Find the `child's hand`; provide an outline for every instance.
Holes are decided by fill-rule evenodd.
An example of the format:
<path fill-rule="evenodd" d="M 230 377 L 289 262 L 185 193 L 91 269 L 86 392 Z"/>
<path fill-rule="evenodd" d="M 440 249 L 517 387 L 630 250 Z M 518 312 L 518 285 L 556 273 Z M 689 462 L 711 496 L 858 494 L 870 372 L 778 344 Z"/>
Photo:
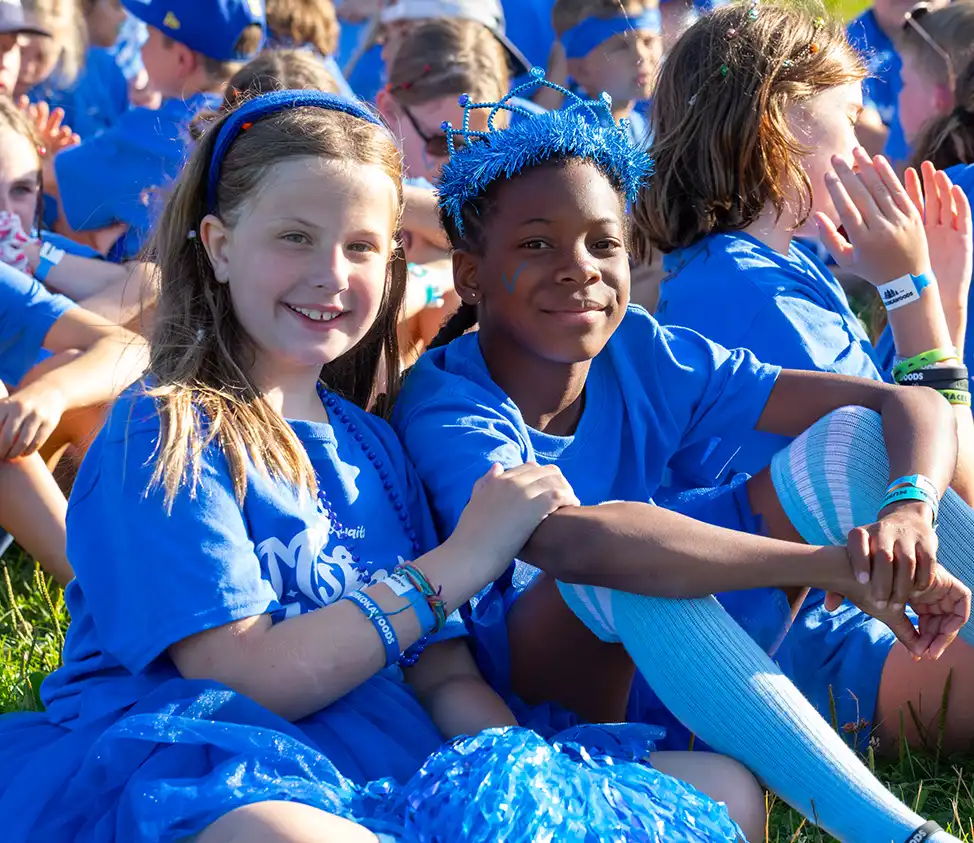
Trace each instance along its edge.
<path fill-rule="evenodd" d="M 64 114 L 63 108 L 57 107 L 51 110 L 47 102 L 30 103 L 26 97 L 21 97 L 18 104 L 21 110 L 25 112 L 28 118 L 34 127 L 38 142 L 41 146 L 40 155 L 46 159 L 52 158 L 62 149 L 77 145 L 81 142 L 80 137 L 68 126 L 63 124 Z"/>
<path fill-rule="evenodd" d="M 0 211 L 0 262 L 5 264 L 25 273 L 30 273 L 28 256 L 26 250 L 30 244 L 30 240 L 23 230 L 20 217 L 10 211 Z"/>
<path fill-rule="evenodd" d="M 923 218 L 932 270 L 937 280 L 944 307 L 961 307 L 966 312 L 972 272 L 974 268 L 971 207 L 963 190 L 953 184 L 947 175 L 928 161 L 921 164 L 922 190 L 919 177 L 914 169 L 908 169 L 905 178 L 906 190 Z"/>
<path fill-rule="evenodd" d="M 64 397 L 58 390 L 48 388 L 37 390 L 27 386 L 10 396 L 0 399 L 0 459 L 8 460 L 31 455 L 41 448 L 56 428 L 66 408 Z"/>
<path fill-rule="evenodd" d="M 879 155 L 871 161 L 862 149 L 857 149 L 855 155 L 856 173 L 840 156 L 834 156 L 832 162 L 836 174 L 826 174 L 826 183 L 844 230 L 845 237 L 827 216 L 821 213 L 815 215 L 821 238 L 840 267 L 853 272 L 878 287 L 909 274 L 917 275 L 930 269 L 930 259 L 921 214 L 886 159 Z"/>
<path fill-rule="evenodd" d="M 461 543 L 469 554 L 489 561 L 491 579 L 500 575 L 517 555 L 543 520 L 557 509 L 566 506 L 580 506 L 579 501 L 559 469 L 554 465 L 540 466 L 535 463 L 527 463 L 506 471 L 496 463 L 476 484 L 450 541 Z"/>
<path fill-rule="evenodd" d="M 78 145 L 81 141 L 80 136 L 74 133 L 70 127 L 63 125 L 64 111 L 59 107 L 52 110 L 46 102 L 30 103 L 27 98 L 22 96 L 17 104 L 33 125 L 39 147 L 38 152 L 41 158 L 44 184 L 47 191 L 53 193 L 56 183 L 56 177 L 53 162 L 57 154 L 64 149 Z"/>

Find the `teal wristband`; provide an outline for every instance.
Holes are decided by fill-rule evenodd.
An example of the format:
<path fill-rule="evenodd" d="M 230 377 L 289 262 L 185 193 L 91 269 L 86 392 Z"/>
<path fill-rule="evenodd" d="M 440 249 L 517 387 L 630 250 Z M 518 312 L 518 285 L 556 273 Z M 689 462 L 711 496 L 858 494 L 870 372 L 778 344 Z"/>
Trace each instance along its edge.
<path fill-rule="evenodd" d="M 891 492 L 887 493 L 882 502 L 880 507 L 880 511 L 893 504 L 904 501 L 917 501 L 925 503 L 931 507 L 933 515 L 932 521 L 934 526 L 937 524 L 939 512 L 939 504 L 936 498 L 930 495 L 926 490 L 913 486 L 907 486 Z"/>
<path fill-rule="evenodd" d="M 936 485 L 926 475 L 915 474 L 913 475 L 906 475 L 892 481 L 888 486 L 886 492 L 888 494 L 903 487 L 916 487 L 927 491 L 934 499 L 939 501 L 940 493 Z"/>
<path fill-rule="evenodd" d="M 43 243 L 40 249 L 38 266 L 34 273 L 34 277 L 44 284 L 52 268 L 58 265 L 65 255 L 65 251 L 57 247 L 50 243 Z"/>

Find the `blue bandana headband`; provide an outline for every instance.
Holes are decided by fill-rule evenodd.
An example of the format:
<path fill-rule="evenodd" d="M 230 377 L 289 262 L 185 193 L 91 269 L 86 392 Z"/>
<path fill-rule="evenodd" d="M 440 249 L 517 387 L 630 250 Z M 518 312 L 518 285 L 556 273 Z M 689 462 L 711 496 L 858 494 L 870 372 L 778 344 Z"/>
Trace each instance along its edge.
<path fill-rule="evenodd" d="M 483 195 L 494 182 L 511 177 L 554 158 L 576 158 L 591 161 L 623 190 L 630 204 L 635 201 L 652 172 L 651 157 L 630 140 L 628 121 L 615 122 L 611 112 L 611 99 L 606 93 L 597 101 L 583 100 L 568 90 L 545 79 L 543 68 L 532 68 L 530 81 L 517 87 L 497 103 L 471 103 L 467 95 L 460 96 L 459 103 L 465 110 L 460 130 L 445 121 L 441 127 L 446 135 L 451 159 L 443 165 L 438 185 L 439 205 L 463 235 L 462 212 L 465 204 Z M 565 99 L 566 107 L 560 111 L 534 114 L 510 101 L 539 86 L 559 91 Z M 469 129 L 470 112 L 489 108 L 486 133 Z M 508 129 L 494 129 L 494 119 L 502 110 L 520 118 Z"/>
<path fill-rule="evenodd" d="M 635 16 L 621 15 L 610 18 L 590 17 L 581 21 L 562 35 L 561 41 L 568 59 L 583 59 L 594 49 L 616 35 L 633 30 L 649 31 L 657 34 L 661 34 L 661 12 L 657 9 L 647 9 Z"/>
<path fill-rule="evenodd" d="M 312 107 L 345 113 L 381 127 L 382 123 L 373 113 L 360 104 L 337 95 L 309 90 L 291 90 L 271 93 L 251 99 L 232 112 L 221 128 L 212 152 L 209 168 L 207 192 L 207 206 L 210 213 L 216 214 L 218 189 L 223 162 L 229 149 L 240 133 L 250 128 L 252 124 L 272 114 L 301 107 Z"/>

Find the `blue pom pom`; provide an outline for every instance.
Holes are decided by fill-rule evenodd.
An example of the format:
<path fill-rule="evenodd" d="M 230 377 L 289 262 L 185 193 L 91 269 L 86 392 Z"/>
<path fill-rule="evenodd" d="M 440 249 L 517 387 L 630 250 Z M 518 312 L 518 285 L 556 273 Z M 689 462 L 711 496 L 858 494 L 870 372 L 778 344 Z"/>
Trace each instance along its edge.
<path fill-rule="evenodd" d="M 423 843 L 458 841 L 465 843 L 535 843 L 540 840 L 581 841 L 640 841 L 650 843 L 735 843 L 744 837 L 723 806 L 685 784 L 660 773 L 626 751 L 605 753 L 601 738 L 593 748 L 587 741 L 549 744 L 528 729 L 489 730 L 473 738 L 465 738 L 434 754 L 404 788 L 407 833 Z"/>
<path fill-rule="evenodd" d="M 458 99 L 458 104 L 462 107 L 467 106 L 470 101 L 470 98 L 468 94 L 464 93 Z"/>

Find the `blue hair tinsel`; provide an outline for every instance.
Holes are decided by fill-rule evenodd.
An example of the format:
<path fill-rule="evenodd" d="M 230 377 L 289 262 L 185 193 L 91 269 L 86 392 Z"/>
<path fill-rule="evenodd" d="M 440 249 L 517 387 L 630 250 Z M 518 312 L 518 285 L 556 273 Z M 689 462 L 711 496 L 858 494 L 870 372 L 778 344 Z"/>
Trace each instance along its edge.
<path fill-rule="evenodd" d="M 543 69 L 533 68 L 529 82 L 516 88 L 497 103 L 471 103 L 467 94 L 460 97 L 459 104 L 465 108 L 461 129 L 454 129 L 451 123 L 443 123 L 451 158 L 443 167 L 438 184 L 439 205 L 463 235 L 462 209 L 467 203 L 481 196 L 499 179 L 507 179 L 552 159 L 576 158 L 592 161 L 623 193 L 632 204 L 652 173 L 651 157 L 631 140 L 627 120 L 616 123 L 611 113 L 611 98 L 604 94 L 598 101 L 583 100 L 568 90 L 545 79 Z M 561 92 L 568 104 L 561 111 L 533 114 L 511 102 L 530 88 L 547 87 Z M 487 132 L 469 130 L 470 112 L 489 108 Z M 502 111 L 519 117 L 508 129 L 494 129 L 494 118 Z M 456 138 L 462 139 L 462 145 L 457 145 Z"/>

